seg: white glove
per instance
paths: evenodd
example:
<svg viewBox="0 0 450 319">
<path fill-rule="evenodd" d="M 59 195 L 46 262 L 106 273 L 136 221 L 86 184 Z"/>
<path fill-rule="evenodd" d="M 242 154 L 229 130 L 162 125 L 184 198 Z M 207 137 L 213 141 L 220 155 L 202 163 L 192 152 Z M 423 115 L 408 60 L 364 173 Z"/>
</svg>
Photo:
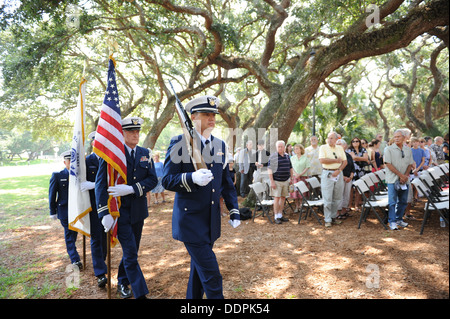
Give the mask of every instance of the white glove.
<svg viewBox="0 0 450 319">
<path fill-rule="evenodd" d="M 54 215 L 50 215 L 50 217 L 52 220 L 56 220 L 57 218 L 57 214 L 52 214 Z"/>
<path fill-rule="evenodd" d="M 229 220 L 228 223 L 234 228 L 238 227 L 241 223 L 241 221 L 239 220 Z"/>
<path fill-rule="evenodd" d="M 125 195 L 133 194 L 134 192 L 134 190 L 132 186 L 124 184 L 120 184 L 118 185 L 109 187 L 107 190 L 109 193 L 109 195 L 111 195 L 114 197 L 127 196 Z"/>
<path fill-rule="evenodd" d="M 108 214 L 103 217 L 101 222 L 104 227 L 104 231 L 107 232 L 112 228 L 113 228 L 117 220 L 118 219 L 114 220 L 114 218 L 109 214 Z"/>
<path fill-rule="evenodd" d="M 204 186 L 208 184 L 213 178 L 213 175 L 211 171 L 207 169 L 200 169 L 192 173 L 192 179 L 194 183 L 200 186 Z"/>
<path fill-rule="evenodd" d="M 82 182 L 80 186 L 80 189 L 82 192 L 91 190 L 95 188 L 95 182 L 85 181 L 86 182 Z"/>
</svg>

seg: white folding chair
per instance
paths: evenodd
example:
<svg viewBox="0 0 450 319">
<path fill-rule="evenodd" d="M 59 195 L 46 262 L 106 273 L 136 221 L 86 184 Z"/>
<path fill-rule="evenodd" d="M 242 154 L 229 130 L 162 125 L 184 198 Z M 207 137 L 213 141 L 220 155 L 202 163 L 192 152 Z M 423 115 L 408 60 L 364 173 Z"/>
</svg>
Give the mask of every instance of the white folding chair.
<svg viewBox="0 0 450 319">
<path fill-rule="evenodd" d="M 262 209 L 262 213 L 258 214 L 258 216 L 262 216 L 266 215 L 269 221 L 273 224 L 273 222 L 269 214 L 271 207 L 273 206 L 274 200 L 270 199 L 265 199 L 267 194 L 266 193 L 266 188 L 264 184 L 260 182 L 256 182 L 248 186 L 255 192 L 256 196 L 255 207 L 252 220 L 254 221 L 255 218 L 257 214 L 257 208 L 259 205 Z"/>
<path fill-rule="evenodd" d="M 353 182 L 353 185 L 361 195 L 363 202 L 361 206 L 361 212 L 360 219 L 358 225 L 358 229 L 360 229 L 361 224 L 363 220 L 366 221 L 369 212 L 373 212 L 379 221 L 382 226 L 387 230 L 388 228 L 384 222 L 387 218 L 387 211 L 389 203 L 388 202 L 388 198 L 377 200 L 370 200 L 369 195 L 368 197 L 370 191 L 363 179 L 358 180 Z M 377 209 L 381 210 L 385 215 L 384 221 L 377 212 Z"/>
<path fill-rule="evenodd" d="M 380 186 L 381 186 L 381 190 L 386 191 L 387 191 L 387 187 L 385 183 L 385 170 L 383 169 L 381 170 L 379 170 L 373 173 L 378 177 Z"/>
<path fill-rule="evenodd" d="M 307 218 L 308 214 L 309 212 L 309 214 L 313 213 L 320 225 L 322 225 L 322 224 L 319 217 L 314 208 L 318 208 L 323 207 L 323 200 L 321 199 L 315 200 L 307 199 L 303 194 L 308 192 L 310 190 L 309 189 L 303 181 L 299 181 L 299 182 L 294 184 L 295 187 L 299 192 L 302 198 L 301 211 L 300 209 L 298 224 L 300 224 L 301 219 L 304 206 L 306 209 L 305 219 Z"/>
<path fill-rule="evenodd" d="M 374 184 L 374 187 L 375 191 L 373 192 L 375 196 L 376 195 L 386 195 L 387 193 L 387 191 L 386 190 L 382 188 L 379 177 L 374 173 L 373 172 L 366 175 L 370 178 Z"/>
<path fill-rule="evenodd" d="M 310 199 L 313 200 L 318 200 L 322 198 L 321 193 L 321 184 L 317 178 L 316 177 L 312 177 L 305 180 L 309 184 L 310 192 Z"/>
<path fill-rule="evenodd" d="M 427 188 L 427 187 L 420 179 L 416 178 L 411 182 L 417 190 L 419 194 L 427 198 L 427 202 L 425 205 L 425 209 L 424 216 L 420 232 L 422 236 L 424 229 L 425 225 L 431 213 L 431 211 L 436 210 L 439 214 L 444 220 L 448 226 L 449 222 L 448 220 L 449 204 L 449 200 L 440 201 L 436 201 L 430 196 L 431 190 Z"/>
</svg>

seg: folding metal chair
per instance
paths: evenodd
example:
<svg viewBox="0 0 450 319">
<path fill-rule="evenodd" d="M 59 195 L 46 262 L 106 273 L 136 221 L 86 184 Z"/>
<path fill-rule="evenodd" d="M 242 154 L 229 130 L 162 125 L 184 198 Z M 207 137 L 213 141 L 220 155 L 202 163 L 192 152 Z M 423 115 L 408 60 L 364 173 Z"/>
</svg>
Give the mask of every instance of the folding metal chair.
<svg viewBox="0 0 450 319">
<path fill-rule="evenodd" d="M 387 187 L 384 181 L 385 181 L 385 170 L 383 169 L 375 172 L 373 173 L 378 177 L 379 181 L 380 189 L 383 191 L 387 191 Z"/>
<path fill-rule="evenodd" d="M 439 201 L 439 198 L 448 196 L 448 191 L 444 192 L 442 190 L 432 177 L 430 173 L 426 170 L 420 174 L 419 178 L 426 187 L 430 190 L 430 194 L 429 194 L 434 200 Z"/>
<path fill-rule="evenodd" d="M 442 171 L 442 170 L 437 167 L 431 167 L 425 171 L 428 171 L 432 177 L 439 187 L 442 192 L 443 188 L 441 187 L 445 186 L 445 175 Z"/>
<path fill-rule="evenodd" d="M 319 223 L 321 226 L 322 224 L 319 217 L 314 208 L 315 207 L 319 208 L 324 206 L 323 205 L 323 200 L 321 199 L 315 200 L 307 199 L 302 193 L 306 193 L 310 190 L 309 189 L 303 181 L 299 181 L 299 182 L 294 184 L 295 188 L 299 191 L 300 194 L 302 199 L 301 208 L 299 215 L 298 225 L 300 223 L 304 206 L 306 208 L 305 219 L 306 221 L 307 216 L 312 212 Z"/>
<path fill-rule="evenodd" d="M 425 225 L 431 213 L 430 211 L 436 210 L 439 214 L 444 220 L 448 227 L 449 223 L 448 218 L 449 207 L 449 203 L 448 199 L 444 201 L 436 201 L 430 196 L 431 190 L 427 188 L 423 182 L 417 178 L 411 182 L 417 190 L 420 195 L 427 197 L 427 202 L 425 205 L 425 209 L 424 216 L 420 232 L 422 236 L 424 229 Z"/>
<path fill-rule="evenodd" d="M 360 176 L 360 180 L 363 180 L 367 186 L 369 195 L 369 200 L 375 201 L 384 199 L 388 197 L 387 194 L 377 195 L 369 188 L 373 186 L 375 191 L 375 187 L 376 187 L 371 177 L 367 174 L 361 177 Z"/>
<path fill-rule="evenodd" d="M 361 224 L 363 220 L 366 221 L 369 212 L 373 212 L 379 221 L 382 226 L 387 230 L 388 228 L 385 223 L 387 219 L 388 200 L 387 198 L 379 200 L 370 200 L 369 195 L 368 197 L 370 191 L 363 179 L 358 180 L 353 182 L 353 185 L 361 195 L 363 202 L 361 206 L 361 212 L 360 219 L 358 225 L 358 229 L 360 229 Z M 384 221 L 380 216 L 375 208 L 379 208 L 385 215 Z"/>
<path fill-rule="evenodd" d="M 273 222 L 269 214 L 270 211 L 272 206 L 273 206 L 274 200 L 270 199 L 265 199 L 267 196 L 267 192 L 266 188 L 264 184 L 260 182 L 256 182 L 248 186 L 254 191 L 256 196 L 255 207 L 252 220 L 254 221 L 255 217 L 257 217 L 257 208 L 259 206 L 261 206 L 262 210 L 262 212 L 258 214 L 258 216 L 264 216 L 266 215 L 269 221 L 273 224 Z"/>
<path fill-rule="evenodd" d="M 306 179 L 306 181 L 309 185 L 310 190 L 310 195 L 309 199 L 312 200 L 319 200 L 322 198 L 321 193 L 321 184 L 317 178 L 316 177 L 313 177 Z"/>
<path fill-rule="evenodd" d="M 443 175 L 445 179 L 447 184 L 449 183 L 449 164 L 447 163 L 443 163 L 445 164 L 442 164 L 436 167 L 439 168 L 443 173 Z"/>
<path fill-rule="evenodd" d="M 374 173 L 373 172 L 366 175 L 370 178 L 374 184 L 374 195 L 381 195 L 379 196 L 385 195 L 387 194 L 387 190 L 382 188 L 379 177 Z"/>
</svg>

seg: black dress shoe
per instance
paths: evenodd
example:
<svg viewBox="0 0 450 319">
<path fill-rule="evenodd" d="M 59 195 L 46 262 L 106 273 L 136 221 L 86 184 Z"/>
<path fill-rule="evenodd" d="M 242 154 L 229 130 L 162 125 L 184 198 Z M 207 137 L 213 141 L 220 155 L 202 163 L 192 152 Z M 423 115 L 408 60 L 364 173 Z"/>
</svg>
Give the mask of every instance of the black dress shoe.
<svg viewBox="0 0 450 319">
<path fill-rule="evenodd" d="M 101 275 L 97 277 L 97 283 L 99 288 L 103 288 L 105 287 L 107 283 L 107 279 L 105 275 Z"/>
<path fill-rule="evenodd" d="M 282 217 L 281 220 L 283 222 L 287 222 L 290 220 L 288 218 Z"/>
<path fill-rule="evenodd" d="M 118 285 L 118 287 L 117 289 L 120 297 L 124 299 L 133 297 L 132 296 L 132 293 L 128 286 L 124 285 Z"/>
<path fill-rule="evenodd" d="M 275 221 L 276 224 L 282 224 L 282 219 L 278 218 L 276 218 Z"/>
<path fill-rule="evenodd" d="M 82 270 L 83 267 L 81 261 L 76 261 L 78 262 L 75 262 L 72 264 L 78 266 L 79 270 Z"/>
</svg>

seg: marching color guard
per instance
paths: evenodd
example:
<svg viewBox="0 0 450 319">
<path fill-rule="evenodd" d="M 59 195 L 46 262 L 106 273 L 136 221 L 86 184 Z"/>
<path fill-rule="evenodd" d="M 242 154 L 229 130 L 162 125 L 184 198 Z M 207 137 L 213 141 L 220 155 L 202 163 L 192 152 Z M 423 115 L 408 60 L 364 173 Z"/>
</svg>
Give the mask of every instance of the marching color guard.
<svg viewBox="0 0 450 319">
<path fill-rule="evenodd" d="M 211 132 L 215 125 L 215 116 L 218 112 L 217 107 L 217 97 L 203 96 L 190 101 L 186 106 L 186 111 L 190 112 L 195 128 L 194 137 L 201 146 L 201 150 L 207 169 L 203 168 L 196 171 L 188 152 L 186 138 L 182 135 L 172 138 L 170 145 L 166 154 L 162 184 L 165 189 L 176 192 L 173 209 L 172 224 L 172 234 L 174 239 L 182 241 L 191 257 L 190 275 L 187 289 L 186 298 L 191 299 L 197 299 L 202 298 L 204 292 L 208 299 L 219 299 L 223 298 L 222 278 L 217 260 L 213 250 L 214 242 L 220 237 L 221 229 L 220 196 L 223 196 L 227 207 L 230 212 L 230 224 L 236 228 L 240 223 L 237 194 L 231 179 L 226 159 L 227 150 L 224 141 L 212 136 Z"/>
</svg>

